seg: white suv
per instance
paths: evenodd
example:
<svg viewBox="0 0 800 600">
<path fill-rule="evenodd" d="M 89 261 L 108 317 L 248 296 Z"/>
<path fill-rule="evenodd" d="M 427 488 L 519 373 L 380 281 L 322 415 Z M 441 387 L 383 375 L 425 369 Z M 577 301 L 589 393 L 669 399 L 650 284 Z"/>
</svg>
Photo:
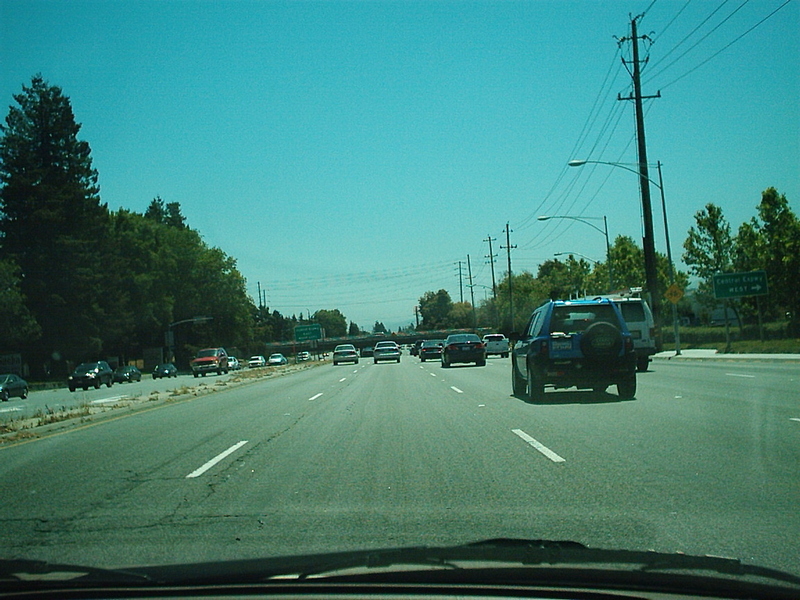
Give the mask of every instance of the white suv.
<svg viewBox="0 0 800 600">
<path fill-rule="evenodd" d="M 653 317 L 650 307 L 644 299 L 631 297 L 620 298 L 612 297 L 611 299 L 620 309 L 632 336 L 637 357 L 637 370 L 641 372 L 647 371 L 651 356 L 657 352 L 655 334 L 655 326 Z"/>
</svg>

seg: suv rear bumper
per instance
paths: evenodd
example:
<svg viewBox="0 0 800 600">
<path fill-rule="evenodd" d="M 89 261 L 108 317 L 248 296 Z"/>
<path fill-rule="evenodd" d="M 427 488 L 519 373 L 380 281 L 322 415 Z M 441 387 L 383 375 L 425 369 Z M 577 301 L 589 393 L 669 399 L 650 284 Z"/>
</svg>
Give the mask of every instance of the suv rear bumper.
<svg viewBox="0 0 800 600">
<path fill-rule="evenodd" d="M 534 361 L 534 367 L 537 371 L 538 377 L 544 385 L 550 385 L 556 388 L 576 387 L 581 388 L 592 388 L 602 385 L 612 385 L 635 376 L 636 372 L 636 353 L 630 353 L 623 362 L 618 361 L 612 362 L 591 361 L 584 359 Z"/>
</svg>

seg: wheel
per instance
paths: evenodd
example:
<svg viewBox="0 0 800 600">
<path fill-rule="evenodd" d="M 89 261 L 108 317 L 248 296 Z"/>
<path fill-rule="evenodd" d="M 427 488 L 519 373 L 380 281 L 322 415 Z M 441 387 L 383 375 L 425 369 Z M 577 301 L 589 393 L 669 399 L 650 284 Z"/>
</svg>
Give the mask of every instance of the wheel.
<svg viewBox="0 0 800 600">
<path fill-rule="evenodd" d="M 203 372 L 202 375 L 202 377 L 205 377 L 206 373 L 207 372 Z"/>
<path fill-rule="evenodd" d="M 109 379 L 106 385 L 107 385 L 108 388 L 111 388 L 113 385 L 113 379 Z M 100 387 L 99 385 L 98 387 Z"/>
<path fill-rule="evenodd" d="M 421 362 L 425 363 L 424 362 L 427 360 L 424 358 L 420 357 Z"/>
<path fill-rule="evenodd" d="M 450 364 L 447 360 L 443 358 L 441 363 L 443 368 L 448 368 L 451 366 Z"/>
<path fill-rule="evenodd" d="M 83 388 L 84 391 L 88 391 L 88 387 L 89 387 L 88 385 L 84 385 Z M 98 388 L 100 387 L 98 386 L 97 386 Z"/>
<path fill-rule="evenodd" d="M 645 356 L 637 357 L 637 371 L 642 372 L 647 372 L 649 365 L 649 357 Z"/>
<path fill-rule="evenodd" d="M 76 388 L 73 386 L 69 386 L 69 391 L 71 392 L 75 392 Z"/>
<path fill-rule="evenodd" d="M 486 364 L 486 360 L 484 359 L 485 360 L 476 361 L 476 366 L 485 366 Z"/>
<path fill-rule="evenodd" d="M 101 385 L 101 381 L 98 379 L 97 378 L 94 382 L 94 385 L 95 389 L 100 389 Z M 83 388 L 86 389 L 88 388 Z"/>
<path fill-rule="evenodd" d="M 27 387 L 24 387 L 21 395 L 21 399 L 26 399 L 28 395 L 28 391 L 29 391 Z"/>
<path fill-rule="evenodd" d="M 544 385 L 533 369 L 528 366 L 527 371 L 527 395 L 530 401 L 535 402 L 539 402 L 544 400 L 545 391 L 544 390 Z"/>
<path fill-rule="evenodd" d="M 193 375 L 196 379 L 198 377 L 198 373 L 194 372 L 196 373 L 193 373 Z"/>
<path fill-rule="evenodd" d="M 580 345 L 583 354 L 588 358 L 602 358 L 618 356 L 622 347 L 623 342 L 620 330 L 615 326 L 608 322 L 600 321 L 591 325 L 586 329 L 581 338 Z"/>
<path fill-rule="evenodd" d="M 400 358 L 399 358 L 395 361 L 398 363 L 400 363 Z"/>
<path fill-rule="evenodd" d="M 333 366 L 337 366 L 338 364 L 335 360 L 333 363 Z"/>
<path fill-rule="evenodd" d="M 512 391 L 515 396 L 524 396 L 527 390 L 526 387 L 527 383 L 525 378 L 521 377 L 515 364 L 514 365 L 512 361 Z"/>
<path fill-rule="evenodd" d="M 635 397 L 637 385 L 635 374 L 628 379 L 621 381 L 617 383 L 617 388 L 619 397 L 625 399 L 631 399 Z"/>
<path fill-rule="evenodd" d="M 1 395 L 0 396 L 0 400 L 4 402 L 7 402 L 9 399 L 9 394 L 7 390 L 3 390 Z"/>
<path fill-rule="evenodd" d="M 376 359 L 374 360 L 374 364 L 378 364 L 379 361 Z"/>
<path fill-rule="evenodd" d="M 509 356 L 509 354 L 507 353 L 502 353 L 501 356 L 501 358 L 508 358 Z"/>
</svg>

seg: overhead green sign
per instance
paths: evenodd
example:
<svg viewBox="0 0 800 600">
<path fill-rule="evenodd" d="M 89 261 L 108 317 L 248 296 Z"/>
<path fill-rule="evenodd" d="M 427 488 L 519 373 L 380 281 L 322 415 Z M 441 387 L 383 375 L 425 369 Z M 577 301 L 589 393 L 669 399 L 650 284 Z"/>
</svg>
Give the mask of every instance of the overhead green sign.
<svg viewBox="0 0 800 600">
<path fill-rule="evenodd" d="M 308 325 L 300 325 L 295 327 L 294 330 L 295 339 L 297 342 L 306 341 L 321 340 L 323 336 L 322 333 L 322 328 L 321 324 L 312 324 Z"/>
<path fill-rule="evenodd" d="M 751 296 L 766 295 L 768 291 L 766 273 L 762 270 L 748 272 L 721 274 L 717 274 L 713 276 L 714 298 L 721 299 Z"/>
</svg>

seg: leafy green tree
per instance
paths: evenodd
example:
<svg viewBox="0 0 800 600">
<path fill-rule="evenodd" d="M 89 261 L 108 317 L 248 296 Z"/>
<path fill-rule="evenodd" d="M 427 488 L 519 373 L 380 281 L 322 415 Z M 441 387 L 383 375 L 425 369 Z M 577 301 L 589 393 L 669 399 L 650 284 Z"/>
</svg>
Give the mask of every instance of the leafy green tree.
<svg viewBox="0 0 800 600">
<path fill-rule="evenodd" d="M 322 326 L 325 332 L 326 337 L 333 338 L 343 337 L 347 335 L 347 321 L 344 315 L 337 309 L 331 310 L 319 310 L 314 313 L 314 320 Z"/>
<path fill-rule="evenodd" d="M 29 311 L 41 327 L 42 336 L 26 346 L 33 359 L 34 374 L 40 373 L 52 356 L 78 360 L 101 353 L 103 332 L 119 312 L 118 296 L 104 293 L 105 266 L 103 241 L 108 221 L 107 207 L 100 203 L 96 172 L 93 167 L 88 143 L 77 138 L 81 126 L 76 123 L 69 100 L 58 87 L 47 84 L 39 74 L 14 97 L 17 106 L 11 106 L 4 125 L 0 127 L 0 232 L 4 256 L 15 261 L 21 272 L 21 292 L 26 298 Z"/>
<path fill-rule="evenodd" d="M 0 340 L 0 353 L 14 352 L 31 340 L 37 339 L 41 334 L 41 328 L 29 311 L 20 285 L 19 268 L 9 260 L 0 260 L 0 329 L 4 332 Z"/>
<path fill-rule="evenodd" d="M 438 292 L 428 291 L 419 299 L 419 312 L 422 318 L 420 325 L 420 330 L 428 330 L 445 329 L 450 327 L 451 318 L 451 314 L 453 307 L 453 303 L 449 294 L 445 289 L 440 289 Z"/>
<path fill-rule="evenodd" d="M 741 225 L 736 236 L 734 266 L 737 271 L 745 271 L 762 269 L 766 271 L 769 288 L 769 295 L 763 302 L 770 307 L 771 316 L 778 317 L 788 313 L 789 317 L 789 335 L 797 335 L 800 330 L 800 295 L 797 288 L 797 283 L 800 279 L 800 222 L 789 206 L 785 195 L 779 194 L 775 188 L 771 187 L 762 192 L 762 198 L 758 208 L 758 216 Z M 754 299 L 744 298 L 743 303 L 753 309 Z"/>
<path fill-rule="evenodd" d="M 706 306 L 713 306 L 717 304 L 713 296 L 713 274 L 731 272 L 733 267 L 734 247 L 730 226 L 724 216 L 721 208 L 712 203 L 708 203 L 705 208 L 695 214 L 696 225 L 689 229 L 688 236 L 684 243 L 683 261 L 689 266 L 690 273 L 695 275 L 701 280 L 698 287 L 698 297 Z"/>
</svg>

